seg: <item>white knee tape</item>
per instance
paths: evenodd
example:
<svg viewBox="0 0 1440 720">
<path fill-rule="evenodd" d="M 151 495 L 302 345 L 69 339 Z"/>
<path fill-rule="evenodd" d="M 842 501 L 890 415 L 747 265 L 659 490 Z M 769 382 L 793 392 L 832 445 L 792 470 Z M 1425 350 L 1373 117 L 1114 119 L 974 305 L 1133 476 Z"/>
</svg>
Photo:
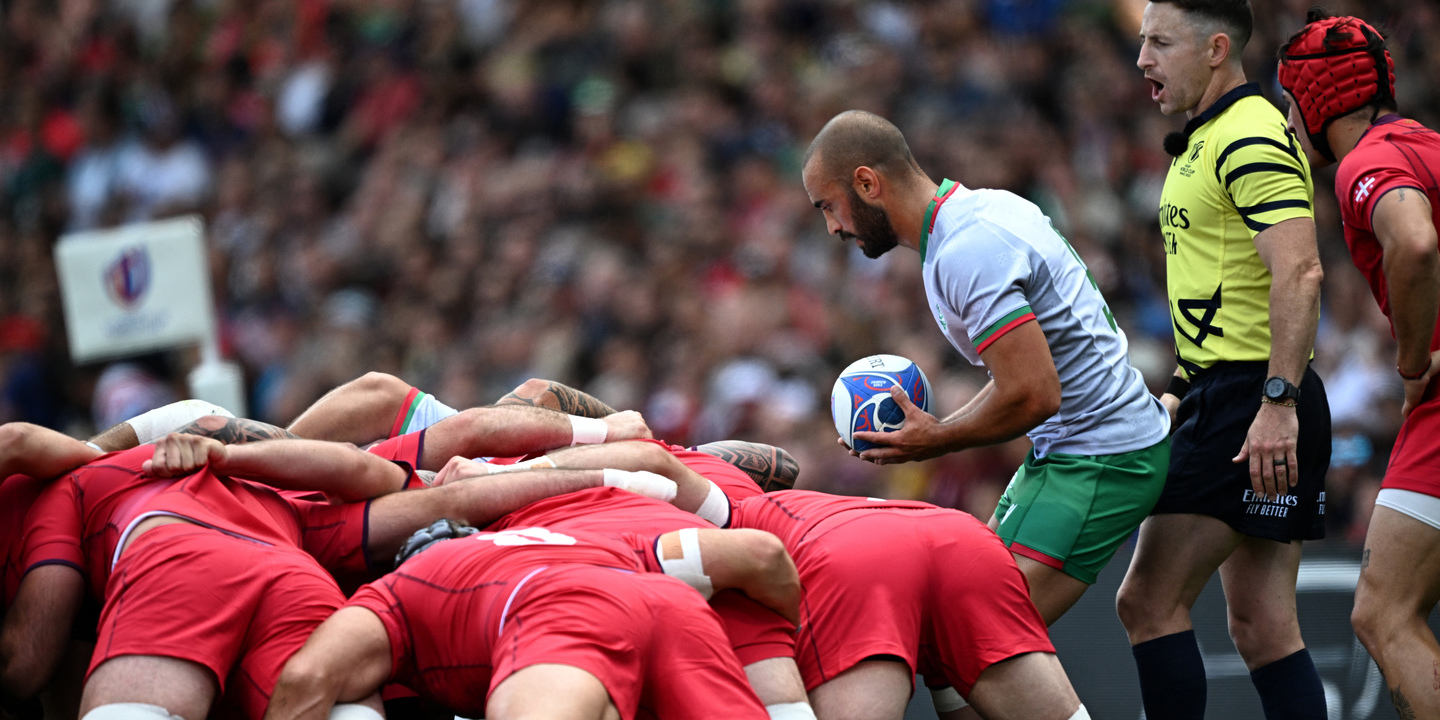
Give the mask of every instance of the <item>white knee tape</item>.
<svg viewBox="0 0 1440 720">
<path fill-rule="evenodd" d="M 1086 708 L 1082 703 L 1079 708 L 1068 720 L 1090 720 L 1090 716 Z"/>
<path fill-rule="evenodd" d="M 728 524 L 730 517 L 730 503 L 728 497 L 721 488 L 712 481 L 710 485 L 710 490 L 707 496 L 695 513 L 699 517 L 706 520 L 719 527 L 724 527 Z"/>
<path fill-rule="evenodd" d="M 572 446 L 584 444 L 599 444 L 605 442 L 608 432 L 608 427 L 603 419 L 590 418 L 572 415 L 568 415 L 572 428 Z"/>
<path fill-rule="evenodd" d="M 113 703 L 96 707 L 84 715 L 83 720 L 184 720 L 178 716 L 170 714 L 166 708 L 156 705 L 141 703 Z"/>
<path fill-rule="evenodd" d="M 233 414 L 219 405 L 196 399 L 189 399 L 162 406 L 125 421 L 132 427 L 140 444 L 151 442 L 183 427 L 202 417 L 214 415 L 233 419 Z"/>
<path fill-rule="evenodd" d="M 664 573 L 685 582 L 697 591 L 708 600 L 713 593 L 713 586 L 710 578 L 704 572 L 698 538 L 698 528 L 685 528 L 678 531 L 681 548 L 680 558 L 672 559 L 661 558 L 661 565 Z"/>
<path fill-rule="evenodd" d="M 942 688 L 931 688 L 931 693 L 934 706 L 937 712 L 953 712 L 969 705 L 953 686 L 947 686 Z"/>
<path fill-rule="evenodd" d="M 794 702 L 792 703 L 780 703 L 764 706 L 771 720 L 818 720 L 808 702 Z"/>
<path fill-rule="evenodd" d="M 383 715 L 371 707 L 355 703 L 340 703 L 333 706 L 329 715 L 329 720 L 385 720 Z"/>
</svg>

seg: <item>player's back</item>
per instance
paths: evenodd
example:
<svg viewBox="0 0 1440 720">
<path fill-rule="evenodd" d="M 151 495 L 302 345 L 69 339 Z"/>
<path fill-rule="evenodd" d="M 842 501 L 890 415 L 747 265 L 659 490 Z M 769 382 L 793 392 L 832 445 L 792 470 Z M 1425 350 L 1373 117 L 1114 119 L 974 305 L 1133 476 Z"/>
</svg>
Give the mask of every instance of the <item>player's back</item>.
<svg viewBox="0 0 1440 720">
<path fill-rule="evenodd" d="M 836 515 L 853 512 L 905 512 L 940 509 L 932 504 L 914 501 L 845 496 L 804 490 L 789 490 L 764 494 L 741 501 L 732 520 L 732 527 L 764 530 L 778 536 L 792 555 L 806 542 L 817 525 Z"/>
<path fill-rule="evenodd" d="M 102 597 L 111 569 L 128 533 L 144 518 L 159 515 L 178 516 L 225 533 L 271 545 L 299 547 L 301 532 L 293 508 L 271 489 L 250 482 L 217 477 L 206 469 L 184 478 L 168 479 L 145 476 L 141 465 L 154 454 L 153 446 L 142 446 L 105 455 L 57 480 L 39 496 L 26 520 L 25 568 L 58 561 L 85 570 L 93 593 Z"/>
</svg>

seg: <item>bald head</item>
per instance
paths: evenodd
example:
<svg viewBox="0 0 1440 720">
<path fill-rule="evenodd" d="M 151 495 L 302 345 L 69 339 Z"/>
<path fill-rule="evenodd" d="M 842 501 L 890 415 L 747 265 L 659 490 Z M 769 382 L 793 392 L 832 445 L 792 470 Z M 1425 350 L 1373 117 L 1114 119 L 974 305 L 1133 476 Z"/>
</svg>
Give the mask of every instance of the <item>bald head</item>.
<svg viewBox="0 0 1440 720">
<path fill-rule="evenodd" d="M 808 148 L 804 160 L 804 167 L 809 171 L 819 170 L 819 176 L 827 180 L 837 180 L 848 186 L 855 169 L 862 166 L 869 167 L 888 179 L 906 184 L 916 177 L 925 177 L 914 158 L 903 135 L 895 125 L 881 116 L 864 111 L 852 110 L 840 114 L 830 120 L 817 135 Z M 812 162 L 820 163 L 819 168 L 810 168 Z"/>
</svg>

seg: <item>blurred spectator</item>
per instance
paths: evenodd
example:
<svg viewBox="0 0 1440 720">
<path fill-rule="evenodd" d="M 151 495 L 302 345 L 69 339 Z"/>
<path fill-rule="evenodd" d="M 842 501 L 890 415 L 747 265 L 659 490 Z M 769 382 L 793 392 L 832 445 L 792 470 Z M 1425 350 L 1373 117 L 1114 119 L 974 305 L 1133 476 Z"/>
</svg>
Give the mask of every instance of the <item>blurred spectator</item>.
<svg viewBox="0 0 1440 720">
<path fill-rule="evenodd" d="M 855 493 L 920 497 L 986 516 L 1025 450 L 1023 441 L 907 466 L 879 468 L 851 459 L 836 443 L 825 398 L 839 370 L 862 355 L 889 351 L 916 359 L 931 377 L 941 414 L 960 407 L 986 380 L 947 351 L 924 306 L 918 264 L 900 257 L 871 261 L 827 234 L 799 184 L 799 158 L 818 127 L 843 108 L 871 109 L 899 123 L 923 166 L 970 185 L 1009 189 L 1041 205 L 1085 259 L 1131 342 L 1131 359 L 1158 391 L 1174 367 L 1155 206 L 1169 161 L 1159 142 L 1183 120 L 1159 116 L 1134 65 L 1141 0 L 960 0 L 824 3 L 811 0 L 409 0 L 120 0 L 51 3 L 23 0 L 0 4 L 0 387 L 0 417 L 62 425 L 86 415 L 97 425 L 170 397 L 167 383 L 112 367 L 91 396 L 98 369 L 67 366 L 50 249 L 60 233 L 197 211 L 206 217 L 224 347 L 247 370 L 254 414 L 282 424 L 331 386 L 371 369 L 395 373 L 458 406 L 490 402 L 529 376 L 551 376 L 647 414 L 658 434 L 681 444 L 734 436 L 786 445 L 802 463 L 801 486 Z M 1327 175 L 1317 177 L 1317 221 L 1327 276 L 1316 361 L 1336 409 L 1337 453 L 1327 511 L 1336 535 L 1359 537 L 1398 419 L 1388 330 L 1345 253 Z M 1405 114 L 1433 126 L 1439 118 L 1440 25 L 1436 0 L 1357 0 L 1344 8 L 1395 30 L 1389 43 L 1403 71 L 1397 93 Z M 1308 2 L 1255 3 L 1258 30 L 1246 52 L 1247 70 L 1275 100 L 1273 48 L 1301 24 Z"/>
</svg>

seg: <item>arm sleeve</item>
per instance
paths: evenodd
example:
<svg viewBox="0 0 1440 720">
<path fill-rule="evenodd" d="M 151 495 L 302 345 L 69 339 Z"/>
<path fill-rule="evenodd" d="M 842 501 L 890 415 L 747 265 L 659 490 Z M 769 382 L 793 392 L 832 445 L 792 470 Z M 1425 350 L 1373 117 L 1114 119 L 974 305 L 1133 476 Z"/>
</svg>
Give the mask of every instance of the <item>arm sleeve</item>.
<svg viewBox="0 0 1440 720">
<path fill-rule="evenodd" d="M 81 546 L 83 524 L 75 481 L 68 477 L 52 484 L 36 500 L 26 518 L 24 532 L 24 542 L 20 565 L 23 574 L 43 565 L 61 564 L 71 567 L 84 574 L 84 558 Z"/>
<path fill-rule="evenodd" d="M 1403 188 L 1413 188 L 1422 192 L 1425 186 L 1408 166 L 1386 161 L 1382 156 L 1366 155 L 1363 163 L 1337 175 L 1335 187 L 1344 225 L 1373 234 L 1373 214 L 1379 199 L 1392 190 Z"/>
<path fill-rule="evenodd" d="M 1032 271 L 1030 259 L 994 228 L 983 223 L 968 232 L 964 242 L 951 245 L 941 261 L 945 263 L 943 270 L 945 301 L 962 320 L 969 337 L 955 339 L 972 344 L 979 353 L 1012 329 L 1035 317 L 1025 293 Z"/>
<path fill-rule="evenodd" d="M 1280 128 L 1278 134 L 1268 133 L 1219 140 L 1227 144 L 1218 151 L 1215 173 L 1222 187 L 1228 192 L 1252 239 L 1261 232 L 1282 221 L 1298 218 L 1313 218 L 1308 168 L 1293 137 Z"/>
</svg>

